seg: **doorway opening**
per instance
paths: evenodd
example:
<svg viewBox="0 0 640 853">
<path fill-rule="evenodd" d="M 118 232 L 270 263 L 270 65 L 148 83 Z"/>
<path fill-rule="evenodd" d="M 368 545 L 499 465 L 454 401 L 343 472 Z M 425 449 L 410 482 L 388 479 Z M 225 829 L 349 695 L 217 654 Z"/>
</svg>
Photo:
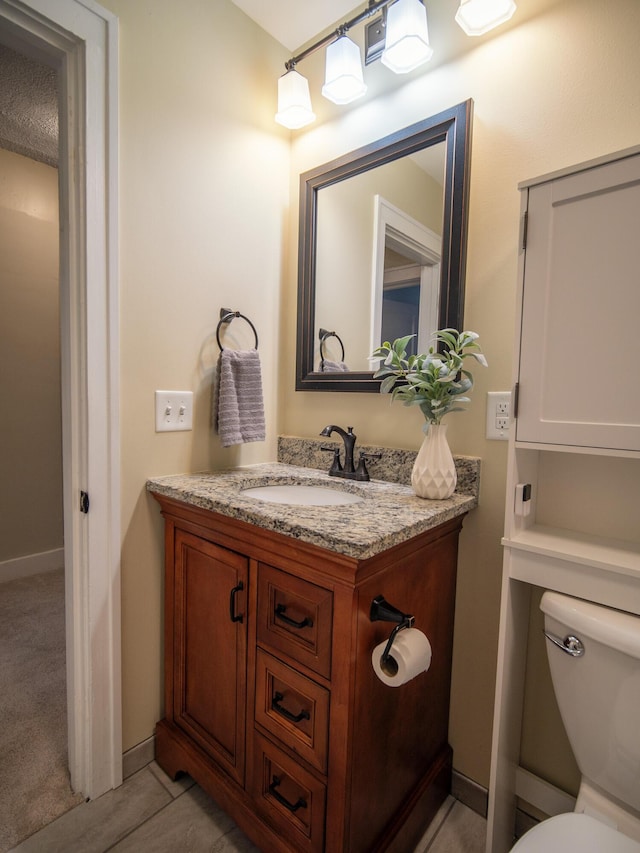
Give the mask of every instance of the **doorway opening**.
<svg viewBox="0 0 640 853">
<path fill-rule="evenodd" d="M 419 222 L 377 194 L 375 204 L 374 255 L 372 269 L 371 352 L 382 343 L 411 334 L 416 335 L 407 348 L 409 355 L 427 352 L 438 324 L 441 248 L 441 237 Z"/>
<path fill-rule="evenodd" d="M 117 256 L 117 18 L 93 2 L 90 8 L 78 0 L 0 0 L 0 41 L 12 49 L 57 69 L 60 87 L 60 298 L 65 590 L 69 767 L 73 789 L 91 799 L 122 783 L 120 652 L 120 525 Z M 81 511 L 80 492 L 90 494 L 90 512 Z"/>
</svg>

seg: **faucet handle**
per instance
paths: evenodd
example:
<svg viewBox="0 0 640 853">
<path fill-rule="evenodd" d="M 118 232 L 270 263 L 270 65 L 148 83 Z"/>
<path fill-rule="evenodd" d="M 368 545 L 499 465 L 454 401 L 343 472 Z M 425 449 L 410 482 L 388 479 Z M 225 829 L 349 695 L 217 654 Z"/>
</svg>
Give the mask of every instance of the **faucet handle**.
<svg viewBox="0 0 640 853">
<path fill-rule="evenodd" d="M 329 472 L 329 476 L 336 476 L 338 473 L 344 471 L 340 459 L 340 451 L 339 446 L 334 445 L 330 446 L 321 445 L 320 450 L 327 452 L 333 452 L 333 460 Z"/>
<path fill-rule="evenodd" d="M 363 450 L 360 454 L 355 476 L 355 479 L 361 481 L 370 481 L 370 476 L 366 464 L 366 459 L 380 459 L 382 455 L 381 453 L 364 452 Z"/>
</svg>

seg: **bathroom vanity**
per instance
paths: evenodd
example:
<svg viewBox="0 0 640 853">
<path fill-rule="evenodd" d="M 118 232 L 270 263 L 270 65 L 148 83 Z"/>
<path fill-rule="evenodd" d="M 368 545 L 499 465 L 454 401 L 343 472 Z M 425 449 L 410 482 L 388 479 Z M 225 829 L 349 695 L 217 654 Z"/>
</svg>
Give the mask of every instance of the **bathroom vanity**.
<svg viewBox="0 0 640 853">
<path fill-rule="evenodd" d="M 165 524 L 165 715 L 156 728 L 156 760 L 173 779 L 181 770 L 191 775 L 264 852 L 338 851 L 349 853 L 378 850 L 411 851 L 450 789 L 451 753 L 447 737 L 458 536 L 465 513 L 477 504 L 477 488 L 443 501 L 420 501 L 408 487 L 386 482 L 330 484 L 325 473 L 289 465 L 275 464 L 218 473 L 153 479 L 147 485 L 161 506 Z M 392 623 L 370 620 L 371 601 L 379 595 L 414 619 L 432 645 L 430 669 L 400 687 L 388 687 L 374 674 L 371 651 L 391 634 Z M 351 492 L 363 500 L 350 506 L 298 506 L 266 503 L 243 495 L 245 488 L 276 483 L 310 483 Z"/>
</svg>

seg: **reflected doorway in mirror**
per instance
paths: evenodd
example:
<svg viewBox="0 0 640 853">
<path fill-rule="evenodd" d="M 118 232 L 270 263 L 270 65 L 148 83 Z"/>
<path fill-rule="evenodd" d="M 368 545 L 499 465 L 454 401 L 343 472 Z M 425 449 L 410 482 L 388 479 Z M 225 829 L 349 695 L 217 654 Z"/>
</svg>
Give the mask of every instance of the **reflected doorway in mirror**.
<svg viewBox="0 0 640 853">
<path fill-rule="evenodd" d="M 423 224 L 377 194 L 374 200 L 374 252 L 372 282 L 370 352 L 382 341 L 391 341 L 405 334 L 415 334 L 414 353 L 427 351 L 438 326 L 440 278 L 441 237 Z"/>
</svg>

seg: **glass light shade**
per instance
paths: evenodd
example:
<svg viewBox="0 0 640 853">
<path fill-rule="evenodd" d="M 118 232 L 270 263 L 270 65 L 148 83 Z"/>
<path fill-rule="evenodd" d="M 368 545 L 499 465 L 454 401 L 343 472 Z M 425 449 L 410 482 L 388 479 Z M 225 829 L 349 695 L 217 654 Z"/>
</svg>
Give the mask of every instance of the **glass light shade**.
<svg viewBox="0 0 640 853">
<path fill-rule="evenodd" d="M 385 43 L 385 47 L 381 57 L 381 62 L 396 73 L 407 73 L 430 59 L 433 51 L 429 44 L 426 9 L 421 0 L 397 0 L 387 8 L 387 17 Z"/>
<path fill-rule="evenodd" d="M 516 10 L 515 0 L 461 0 L 461 4 L 456 14 L 455 19 L 467 35 L 474 36 L 481 35 L 510 19 Z"/>
<path fill-rule="evenodd" d="M 322 89 L 323 96 L 337 104 L 348 104 L 365 94 L 367 88 L 363 80 L 363 76 L 360 49 L 351 39 L 343 35 L 328 45 L 326 52 L 325 83 Z"/>
<path fill-rule="evenodd" d="M 290 129 L 298 129 L 314 121 L 316 117 L 312 110 L 308 83 L 307 79 L 292 68 L 278 79 L 278 111 L 275 116 L 275 120 L 282 125 Z"/>
</svg>

